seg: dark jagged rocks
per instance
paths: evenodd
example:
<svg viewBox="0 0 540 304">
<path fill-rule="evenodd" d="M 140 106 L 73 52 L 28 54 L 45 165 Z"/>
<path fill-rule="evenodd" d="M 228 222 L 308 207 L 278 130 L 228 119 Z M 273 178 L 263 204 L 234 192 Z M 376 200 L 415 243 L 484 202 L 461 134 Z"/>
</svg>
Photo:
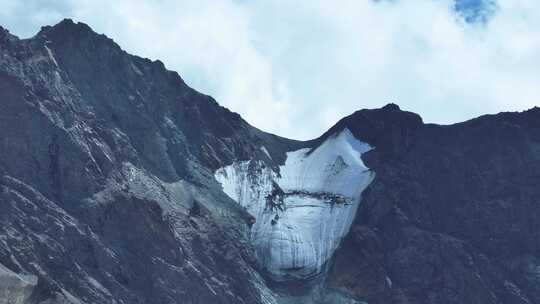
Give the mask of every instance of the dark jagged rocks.
<svg viewBox="0 0 540 304">
<path fill-rule="evenodd" d="M 424 125 L 413 115 L 388 106 L 376 111 L 363 110 L 339 122 L 351 128 L 359 130 L 357 134 L 377 147 L 364 157 L 376 170 L 376 178 L 366 191 L 351 232 L 336 255 L 329 279 L 329 285 L 366 300 L 370 303 L 540 303 L 540 200 L 540 109 L 536 108 L 520 113 L 504 113 L 486 116 L 450 126 Z M 361 128 L 374 122 L 378 126 L 396 126 L 379 133 L 371 128 L 366 136 Z M 379 120 L 385 116 L 392 121 Z"/>
<path fill-rule="evenodd" d="M 284 152 L 299 143 L 261 132 L 250 126 L 236 114 L 220 106 L 211 98 L 188 87 L 176 73 L 166 70 L 162 63 L 128 55 L 109 38 L 95 33 L 86 25 L 65 20 L 55 26 L 45 27 L 33 38 L 22 41 L 2 30 L 0 36 L 0 263 L 13 273 L 38 277 L 31 299 L 34 303 L 67 302 L 98 303 L 263 303 L 264 283 L 259 278 L 246 237 L 252 217 L 225 196 L 213 179 L 212 170 L 233 160 L 257 156 L 263 143 L 276 164 L 284 158 Z"/>
</svg>

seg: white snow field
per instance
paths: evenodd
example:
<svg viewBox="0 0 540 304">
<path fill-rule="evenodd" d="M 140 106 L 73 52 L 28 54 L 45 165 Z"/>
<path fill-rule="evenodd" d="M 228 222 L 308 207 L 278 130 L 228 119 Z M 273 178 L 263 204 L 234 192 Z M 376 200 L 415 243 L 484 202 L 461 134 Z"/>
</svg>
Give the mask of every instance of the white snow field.
<svg viewBox="0 0 540 304">
<path fill-rule="evenodd" d="M 365 166 L 361 159 L 361 154 L 370 150 L 371 146 L 356 139 L 347 128 L 341 132 L 329 138 L 311 153 L 309 148 L 288 152 L 285 165 L 281 166 L 279 172 L 275 172 L 261 161 L 249 161 L 237 162 L 216 171 L 215 178 L 222 184 L 224 192 L 234 200 L 247 209 L 256 219 L 251 232 L 251 239 L 256 249 L 256 254 L 259 261 L 276 281 L 309 278 L 321 272 L 324 264 L 332 255 L 350 228 L 360 201 L 362 191 L 370 184 L 375 174 Z"/>
</svg>

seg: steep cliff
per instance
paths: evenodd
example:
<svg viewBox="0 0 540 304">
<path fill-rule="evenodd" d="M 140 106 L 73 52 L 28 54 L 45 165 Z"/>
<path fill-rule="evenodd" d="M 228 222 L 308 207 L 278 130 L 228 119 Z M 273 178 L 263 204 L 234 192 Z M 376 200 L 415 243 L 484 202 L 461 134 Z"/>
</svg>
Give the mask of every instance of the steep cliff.
<svg viewBox="0 0 540 304">
<path fill-rule="evenodd" d="M 350 128 L 358 138 L 376 147 L 364 155 L 365 163 L 377 173 L 375 179 L 364 192 L 362 203 L 350 233 L 337 253 L 328 280 L 328 285 L 371 303 L 540 303 L 540 226 L 540 109 L 536 108 L 520 113 L 507 113 L 485 116 L 462 123 L 446 126 L 423 124 L 418 116 L 402 111 L 396 106 L 390 105 L 382 109 L 359 111 L 339 122 L 334 128 Z"/>
<path fill-rule="evenodd" d="M 211 98 L 189 88 L 177 73 L 166 70 L 162 64 L 127 54 L 110 39 L 94 32 L 85 24 L 65 20 L 52 27 L 44 27 L 33 39 L 21 40 L 2 29 L 0 35 L 0 262 L 13 273 L 37 276 L 37 284 L 31 300 L 39 303 L 53 300 L 86 303 L 261 303 L 273 301 L 260 277 L 247 238 L 250 215 L 224 195 L 213 177 L 214 169 L 248 157 L 272 158 L 277 165 L 285 156 L 284 151 L 299 144 L 260 131 L 250 126 L 236 114 L 221 107 Z M 263 154 L 260 146 L 268 147 Z"/>
</svg>

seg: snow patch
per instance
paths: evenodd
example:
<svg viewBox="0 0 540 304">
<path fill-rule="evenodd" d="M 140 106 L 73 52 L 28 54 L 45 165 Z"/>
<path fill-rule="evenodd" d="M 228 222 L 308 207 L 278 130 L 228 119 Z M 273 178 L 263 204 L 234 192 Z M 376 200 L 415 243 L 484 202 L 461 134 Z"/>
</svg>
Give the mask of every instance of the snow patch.
<svg viewBox="0 0 540 304">
<path fill-rule="evenodd" d="M 267 147 L 261 146 L 260 149 L 269 159 L 273 159 L 272 158 L 270 154 L 266 148 Z"/>
<path fill-rule="evenodd" d="M 279 175 L 261 161 L 250 161 L 236 162 L 231 165 L 217 170 L 214 176 L 221 184 L 225 193 L 248 210 L 257 219 L 251 230 L 251 239 L 255 247 L 258 260 L 274 279 L 280 281 L 291 279 L 306 278 L 319 274 L 325 264 L 337 248 L 341 240 L 347 233 L 351 225 L 360 201 L 362 191 L 370 184 L 375 174 L 365 166 L 361 159 L 361 154 L 369 151 L 372 147 L 356 139 L 349 130 L 345 130 L 329 138 L 312 152 L 309 148 L 288 152 L 285 164 L 279 168 Z"/>
<path fill-rule="evenodd" d="M 44 45 L 45 48 L 47 52 L 49 57 L 56 67 L 60 67 L 59 66 L 53 54 L 53 53 L 50 48 L 46 45 Z"/>
<path fill-rule="evenodd" d="M 140 76 L 144 76 L 144 73 L 132 62 L 130 62 L 130 65 L 133 71 Z"/>
</svg>

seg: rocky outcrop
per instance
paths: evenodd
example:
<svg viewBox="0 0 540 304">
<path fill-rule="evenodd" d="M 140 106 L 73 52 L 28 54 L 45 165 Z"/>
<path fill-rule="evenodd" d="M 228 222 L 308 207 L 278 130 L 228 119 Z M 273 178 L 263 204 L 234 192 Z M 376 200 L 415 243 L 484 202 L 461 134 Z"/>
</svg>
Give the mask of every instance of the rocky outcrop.
<svg viewBox="0 0 540 304">
<path fill-rule="evenodd" d="M 37 277 L 30 275 L 26 276 L 17 274 L 13 272 L 9 269 L 1 264 L 0 265 L 0 304 L 21 304 L 28 303 L 33 291 L 37 284 Z"/>
<path fill-rule="evenodd" d="M 522 113 L 504 113 L 482 117 L 452 126 L 424 124 L 413 114 L 401 111 L 394 105 L 379 110 L 358 112 L 339 123 L 357 130 L 357 135 L 376 147 L 363 158 L 376 171 L 376 178 L 366 191 L 353 228 L 337 254 L 329 278 L 329 285 L 371 303 L 539 303 L 538 267 L 540 232 L 538 225 L 540 218 L 540 209 L 538 204 L 540 175 L 540 109 L 536 108 Z"/>
<path fill-rule="evenodd" d="M 86 25 L 66 20 L 52 27 L 45 27 L 33 38 L 21 41 L 4 30 L 0 31 L 0 211 L 0 262 L 17 274 L 38 276 L 40 286 L 31 299 L 37 303 L 68 301 L 74 303 L 270 303 L 274 300 L 257 272 L 257 267 L 247 239 L 249 215 L 223 194 L 213 178 L 212 169 L 246 157 L 272 158 L 277 163 L 284 158 L 284 147 L 296 146 L 295 142 L 264 133 L 250 126 L 237 115 L 221 107 L 211 98 L 189 88 L 176 73 L 166 70 L 162 64 L 127 54 L 111 40 L 95 33 Z M 263 152 L 258 148 L 264 144 L 268 150 Z"/>
</svg>

